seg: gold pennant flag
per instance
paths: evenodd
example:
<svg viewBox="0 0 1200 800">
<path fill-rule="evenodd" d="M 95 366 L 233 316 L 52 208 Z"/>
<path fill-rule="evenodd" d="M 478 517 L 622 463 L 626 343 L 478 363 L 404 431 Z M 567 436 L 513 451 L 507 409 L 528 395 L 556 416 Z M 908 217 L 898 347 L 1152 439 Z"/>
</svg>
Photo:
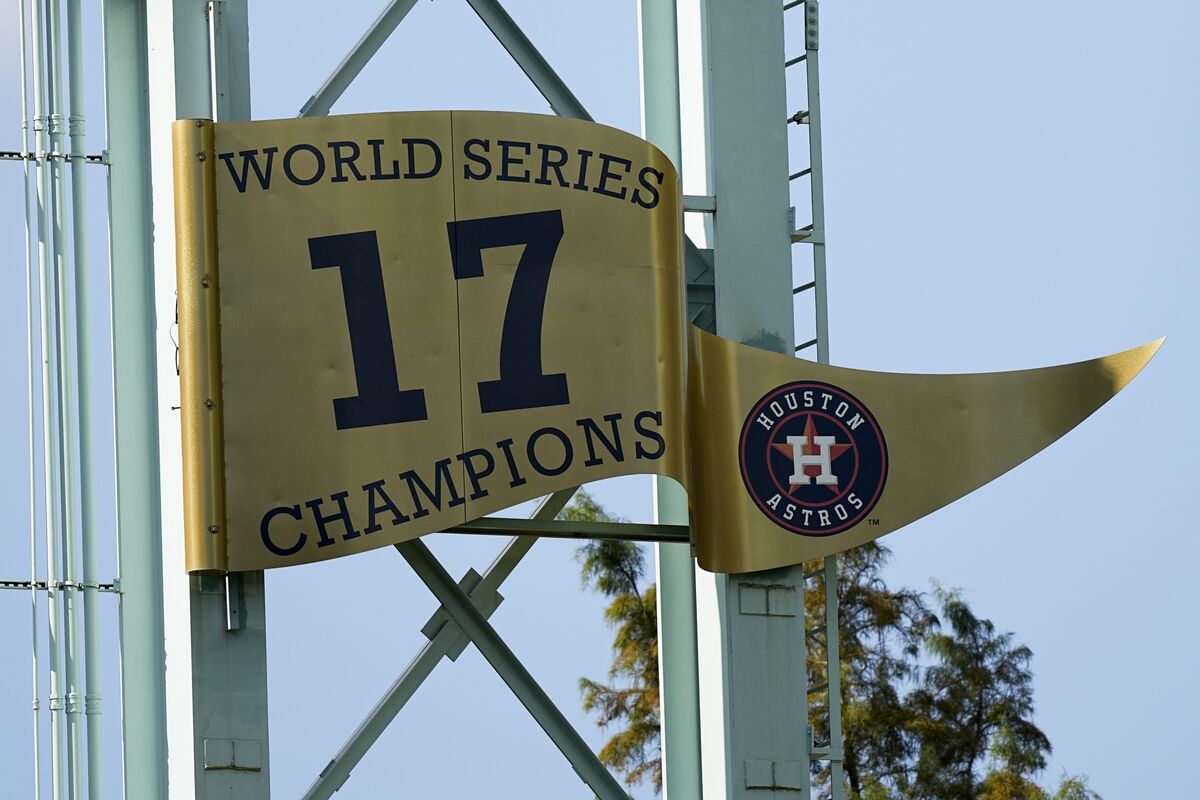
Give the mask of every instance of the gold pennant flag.
<svg viewBox="0 0 1200 800">
<path fill-rule="evenodd" d="M 871 541 L 932 512 L 996 478 L 1059 439 L 1124 387 L 1153 356 L 1163 339 L 1108 357 L 1066 365 L 1010 372 L 951 375 L 923 375 L 862 371 L 795 360 L 693 330 L 690 361 L 690 440 L 695 451 L 690 489 L 697 560 L 706 569 L 729 572 L 761 570 L 819 558 Z"/>
<path fill-rule="evenodd" d="M 240 571 L 312 562 L 396 543 L 478 518 L 563 488 L 620 475 L 643 473 L 672 476 L 690 491 L 696 557 L 706 570 L 740 572 L 790 564 L 846 549 L 898 528 L 989 481 L 1061 436 L 1121 388 L 1152 355 L 1158 343 L 1098 361 L 1025 372 L 955 376 L 889 375 L 817 365 L 710 336 L 686 324 L 679 179 L 667 158 L 639 138 L 598 124 L 534 115 L 481 112 L 421 112 L 223 124 L 191 119 L 175 123 L 175 148 L 181 386 L 188 569 L 194 572 Z"/>
</svg>

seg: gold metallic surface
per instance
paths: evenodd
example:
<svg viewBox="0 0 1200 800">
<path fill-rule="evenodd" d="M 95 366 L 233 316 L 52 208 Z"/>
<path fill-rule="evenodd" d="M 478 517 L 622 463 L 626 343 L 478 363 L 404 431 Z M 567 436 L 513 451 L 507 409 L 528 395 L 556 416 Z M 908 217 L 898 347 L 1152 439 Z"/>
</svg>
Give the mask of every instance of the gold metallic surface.
<svg viewBox="0 0 1200 800">
<path fill-rule="evenodd" d="M 636 473 L 669 475 L 690 490 L 693 544 L 701 567 L 740 573 L 802 562 L 860 545 L 925 515 L 1002 474 L 1062 436 L 1123 387 L 1151 357 L 1161 341 L 1095 361 L 1017 372 L 968 375 L 893 375 L 819 365 L 721 339 L 685 325 L 680 182 L 668 159 L 638 137 L 604 126 L 556 117 L 488 112 L 415 112 L 224 124 L 184 120 L 174 127 L 188 570 L 255 570 L 344 556 L 443 530 L 554 491 L 609 477 Z M 887 444 L 888 477 L 875 507 L 856 526 L 825 536 L 799 535 L 778 526 L 755 503 L 742 480 L 738 444 L 748 413 L 767 392 L 800 379 L 826 382 L 853 394 L 877 419 Z M 540 334 L 509 349 L 510 364 L 537 362 L 533 375 L 562 376 L 567 396 L 532 407 L 486 408 L 480 389 L 503 375 L 501 347 L 515 321 Z M 426 418 L 338 428 L 335 399 L 362 397 L 363 379 L 382 376 L 424 396 Z M 313 240 L 374 232 L 382 279 L 336 264 L 313 265 Z M 548 272 L 537 273 L 546 297 L 530 300 L 533 242 L 514 233 L 532 217 L 561 232 Z M 347 290 L 386 306 L 387 323 L 353 347 Z M 499 243 L 472 246 L 463 226 L 486 219 Z M 366 252 L 362 237 L 340 257 L 352 260 Z M 390 343 L 393 365 L 380 348 Z"/>
<path fill-rule="evenodd" d="M 604 126 L 547 116 L 479 112 L 423 112 L 221 124 L 216 126 L 218 231 L 222 268 L 221 307 L 230 570 L 258 569 L 336 557 L 414 538 L 565 487 L 627 473 L 684 471 L 684 336 L 680 188 L 669 160 L 644 140 Z M 548 211 L 561 211 L 563 232 L 549 275 L 540 352 L 543 373 L 565 373 L 571 401 L 566 405 L 483 413 L 477 384 L 499 378 L 499 349 L 522 244 L 485 249 L 482 276 L 455 280 L 447 222 Z M 376 231 L 400 389 L 424 391 L 427 420 L 338 430 L 332 400 L 358 393 L 340 269 L 310 267 L 309 238 Z M 437 162 L 428 144 L 414 144 L 417 163 L 410 166 L 407 142 L 436 142 L 442 161 L 436 176 L 376 180 L 372 141 L 381 142 L 383 173 L 431 172 Z M 632 201 L 638 170 L 645 166 L 664 174 L 658 203 L 650 210 Z M 249 167 L 243 192 L 233 178 L 243 152 L 255 151 L 264 170 L 268 149 L 274 147 L 271 184 L 266 190 Z M 634 426 L 640 412 L 662 413 L 656 432 L 672 444 L 659 459 Z M 345 164 L 337 181 L 333 144 L 337 141 L 358 147 L 361 179 Z M 311 149 L 288 154 L 297 143 L 317 148 L 325 162 L 325 177 L 305 186 L 284 178 L 285 163 L 304 181 L 318 171 Z M 472 139 L 475 155 L 489 160 L 491 175 L 485 180 L 469 179 L 466 169 L 484 170 L 462 153 Z M 435 505 L 403 475 L 411 471 L 436 494 L 440 476 L 443 495 Z M 543 170 L 539 145 L 553 145 L 552 163 L 567 157 L 567 165 Z M 264 547 L 263 519 L 273 509 L 286 509 L 266 522 L 272 540 L 287 556 Z M 342 494 L 352 525 L 335 518 L 321 527 L 316 518 L 339 514 Z M 466 470 L 468 460 L 481 475 L 478 492 Z M 604 448 L 601 434 L 619 450 L 619 458 Z M 611 157 L 603 184 L 601 154 Z M 541 473 L 530 465 L 535 456 L 546 469 Z"/>
<path fill-rule="evenodd" d="M 531 498 L 594 480 L 640 472 L 680 475 L 685 468 L 683 351 L 685 327 L 682 279 L 682 229 L 681 190 L 670 161 L 648 142 L 592 123 L 522 114 L 453 112 L 455 154 L 470 140 L 552 142 L 571 153 L 614 154 L 637 165 L 648 164 L 669 176 L 659 206 L 650 211 L 628 202 L 586 191 L 534 183 L 502 182 L 486 187 L 458 180 L 455 217 L 461 220 L 562 208 L 564 232 L 551 272 L 543 325 L 542 360 L 544 372 L 566 374 L 571 405 L 482 414 L 477 382 L 497 377 L 499 337 L 507 298 L 521 247 L 499 248 L 484 255 L 485 277 L 458 282 L 459 312 L 463 320 L 461 349 L 464 450 L 489 447 L 509 437 L 519 444 L 547 425 L 569 432 L 577 452 L 570 470 L 551 477 L 525 470 L 521 495 Z M 661 460 L 638 459 L 634 418 L 644 409 L 663 412 L 662 435 L 673 444 Z M 598 464 L 584 466 L 590 452 L 577 420 L 593 419 L 612 440 L 613 414 L 623 448 L 624 461 L 615 460 L 592 433 Z M 512 496 L 493 491 L 487 498 L 467 501 L 465 519 L 474 519 L 513 505 Z M 538 448 L 550 460 L 557 456 L 553 440 L 541 439 Z M 456 156 L 455 176 L 461 179 L 464 166 Z"/>
<path fill-rule="evenodd" d="M 1066 365 L 1010 372 L 948 375 L 920 375 L 861 371 L 803 361 L 748 347 L 692 329 L 690 365 L 693 537 L 700 566 L 715 572 L 747 572 L 798 563 L 836 553 L 877 538 L 930 513 L 998 477 L 1064 435 L 1125 386 L 1158 350 L 1161 340 L 1103 358 Z M 841 533 L 823 537 L 799 536 L 775 525 L 752 503 L 739 474 L 738 445 L 742 423 L 758 399 L 775 387 L 796 380 L 818 380 L 843 388 L 857 397 L 875 416 L 886 437 L 890 467 L 882 496 L 867 520 Z"/>
<path fill-rule="evenodd" d="M 184 462 L 184 516 L 186 543 L 186 561 L 189 572 L 223 572 L 227 569 L 226 552 L 227 537 L 225 497 L 223 416 L 216 215 L 214 184 L 213 124 L 204 120 L 179 121 L 173 125 L 173 154 L 175 185 L 181 415 Z"/>
</svg>

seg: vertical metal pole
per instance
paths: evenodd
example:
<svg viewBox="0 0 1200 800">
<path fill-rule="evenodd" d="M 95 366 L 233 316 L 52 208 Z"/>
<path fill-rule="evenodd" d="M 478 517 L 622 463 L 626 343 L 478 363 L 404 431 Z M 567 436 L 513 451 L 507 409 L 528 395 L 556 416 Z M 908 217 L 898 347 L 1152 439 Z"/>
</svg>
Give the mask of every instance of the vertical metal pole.
<svg viewBox="0 0 1200 800">
<path fill-rule="evenodd" d="M 51 727 L 52 795 L 55 800 L 62 799 L 64 772 L 59 620 L 58 551 L 56 539 L 61 522 L 57 505 L 60 488 L 57 469 L 57 411 L 55 399 L 58 395 L 57 367 L 54 342 L 55 228 L 50 219 L 52 204 L 52 146 L 48 137 L 47 24 L 43 0 L 32 0 L 33 35 L 34 127 L 37 139 L 37 160 L 39 295 L 42 419 L 45 519 L 46 530 L 48 647 L 49 667 L 49 706 Z"/>
<path fill-rule="evenodd" d="M 830 361 L 827 286 L 821 114 L 819 83 L 819 0 L 808 0 L 805 4 L 805 66 L 807 99 L 811 205 L 813 230 L 810 241 L 813 248 L 815 325 L 817 361 L 827 365 Z M 840 639 L 837 586 L 837 556 L 824 558 L 824 568 L 827 688 L 828 705 L 830 781 L 831 800 L 843 800 L 845 794 L 841 713 L 840 664 Z"/>
<path fill-rule="evenodd" d="M 179 414 L 171 409 L 178 395 L 174 344 L 167 332 L 175 320 L 174 213 L 169 122 L 179 118 L 249 119 L 250 114 L 247 12 L 245 0 L 175 0 L 148 5 L 147 36 L 151 50 L 150 97 L 154 183 L 164 189 L 155 197 L 155 259 L 159 280 L 156 293 L 161 438 L 159 464 L 162 492 L 164 603 L 167 620 L 169 789 L 171 798 L 254 800 L 269 797 L 269 777 L 264 580 L 261 572 L 230 576 L 229 581 L 188 576 L 183 569 Z"/>
<path fill-rule="evenodd" d="M 790 353 L 793 331 L 783 39 L 783 4 L 776 0 L 703 0 L 698 10 L 702 34 L 708 106 L 702 119 L 686 119 L 687 127 L 707 123 L 713 195 L 716 199 L 713 236 L 716 290 L 716 326 L 720 336 Z M 697 581 L 701 662 L 708 665 L 702 679 L 702 729 L 706 795 L 739 799 L 766 796 L 796 798 L 810 796 L 802 568 L 798 566 L 758 573 L 706 576 Z M 767 595 L 767 608 L 743 606 L 742 599 Z"/>
<path fill-rule="evenodd" d="M 662 715 L 663 794 L 669 800 L 673 797 L 698 800 L 702 797 L 700 751 L 700 722 L 696 632 L 695 565 L 689 544 L 660 543 L 656 546 L 659 656 Z M 643 134 L 680 168 L 682 155 L 680 126 L 677 28 L 675 0 L 640 0 L 639 9 Z M 670 478 L 655 477 L 655 521 L 660 523 L 688 524 L 687 492 Z"/>
<path fill-rule="evenodd" d="M 806 22 L 806 77 L 809 121 L 808 127 L 813 230 L 811 240 L 813 249 L 817 358 L 820 363 L 829 364 L 828 318 L 823 173 L 819 79 L 819 60 L 817 30 L 818 20 L 818 0 L 808 0 L 805 6 Z"/>
<path fill-rule="evenodd" d="M 59 480 L 55 498 L 60 520 L 57 533 L 61 549 L 62 611 L 64 645 L 67 777 L 67 796 L 73 800 L 82 797 L 83 734 L 80 677 L 78 585 L 74 493 L 78 420 L 74 401 L 75 363 L 73 356 L 72 316 L 74 293 L 74 276 L 67 266 L 67 243 L 64 234 L 63 207 L 66 179 L 63 168 L 67 149 L 64 123 L 61 42 L 61 10 L 59 0 L 47 0 L 47 54 L 49 58 L 48 107 L 50 114 L 52 224 L 53 228 L 55 287 L 55 359 L 58 375 L 58 390 L 55 395 L 58 450 L 55 454 L 58 465 Z"/>
<path fill-rule="evenodd" d="M 85 139 L 82 13 L 80 0 L 67 0 L 68 45 L 69 119 L 75 295 L 76 362 L 78 400 L 79 484 L 81 516 L 80 533 L 82 546 L 84 666 L 85 670 L 83 706 L 86 722 L 87 748 L 87 783 L 89 800 L 100 800 L 103 794 L 100 719 L 101 708 L 98 629 L 98 595 L 94 545 L 100 514 L 94 486 L 98 465 L 92 430 L 94 414 L 90 325 L 91 309 L 94 299 L 90 290 L 87 226 Z"/>
<path fill-rule="evenodd" d="M 828 707 L 830 780 L 830 800 L 843 800 L 845 795 L 843 756 L 843 745 L 841 733 L 840 645 L 840 640 L 837 581 L 837 556 L 827 556 L 824 562 L 824 594 L 826 641 Z"/>
<path fill-rule="evenodd" d="M 110 161 L 108 191 L 112 299 L 113 375 L 116 442 L 121 688 L 125 800 L 161 800 L 168 797 L 163 592 L 158 455 L 158 400 L 155 363 L 156 339 L 154 296 L 151 172 L 149 159 L 148 50 L 145 0 L 103 0 L 103 23 L 107 149 Z"/>
<path fill-rule="evenodd" d="M 24 0 L 18 0 L 19 22 L 19 63 L 20 75 L 22 147 L 26 156 L 23 162 L 23 195 L 25 232 L 24 251 L 25 261 L 27 328 L 27 387 L 29 482 L 30 565 L 31 599 L 32 735 L 34 800 L 41 800 L 40 684 L 37 575 L 38 569 L 37 458 L 35 428 L 35 383 L 37 372 L 35 363 L 34 330 L 35 279 L 34 274 L 32 223 L 30 161 L 33 148 L 29 123 L 28 71 L 29 66 L 26 45 L 28 29 Z"/>
</svg>

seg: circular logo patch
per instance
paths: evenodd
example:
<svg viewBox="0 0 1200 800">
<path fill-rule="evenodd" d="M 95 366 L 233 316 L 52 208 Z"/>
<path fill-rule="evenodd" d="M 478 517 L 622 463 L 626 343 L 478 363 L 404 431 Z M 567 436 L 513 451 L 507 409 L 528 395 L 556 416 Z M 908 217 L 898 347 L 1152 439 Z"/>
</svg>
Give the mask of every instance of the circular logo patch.
<svg viewBox="0 0 1200 800">
<path fill-rule="evenodd" d="M 849 392 L 824 382 L 802 381 L 783 385 L 766 394 L 749 413 L 742 428 L 739 447 L 740 470 L 747 489 L 761 511 L 780 527 L 803 536 L 824 536 L 844 531 L 864 519 L 876 505 L 886 481 L 888 464 L 886 444 L 878 422 L 865 406 Z"/>
</svg>

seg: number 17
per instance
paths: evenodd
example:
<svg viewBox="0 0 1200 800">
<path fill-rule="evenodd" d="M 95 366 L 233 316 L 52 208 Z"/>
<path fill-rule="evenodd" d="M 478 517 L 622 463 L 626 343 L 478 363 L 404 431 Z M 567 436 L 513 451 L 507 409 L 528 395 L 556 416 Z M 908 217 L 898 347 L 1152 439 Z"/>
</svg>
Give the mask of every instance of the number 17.
<svg viewBox="0 0 1200 800">
<path fill-rule="evenodd" d="M 541 343 L 545 303 L 550 272 L 563 233 L 562 212 L 555 210 L 449 222 L 447 228 L 455 280 L 483 277 L 482 250 L 525 244 L 511 286 L 501 335 L 498 379 L 481 381 L 477 386 L 483 413 L 569 404 L 567 379 L 565 373 L 543 373 Z M 308 239 L 312 269 L 339 267 L 358 394 L 333 400 L 336 426 L 340 430 L 423 420 L 428 418 L 423 389 L 400 390 L 376 232 L 366 231 Z"/>
</svg>

